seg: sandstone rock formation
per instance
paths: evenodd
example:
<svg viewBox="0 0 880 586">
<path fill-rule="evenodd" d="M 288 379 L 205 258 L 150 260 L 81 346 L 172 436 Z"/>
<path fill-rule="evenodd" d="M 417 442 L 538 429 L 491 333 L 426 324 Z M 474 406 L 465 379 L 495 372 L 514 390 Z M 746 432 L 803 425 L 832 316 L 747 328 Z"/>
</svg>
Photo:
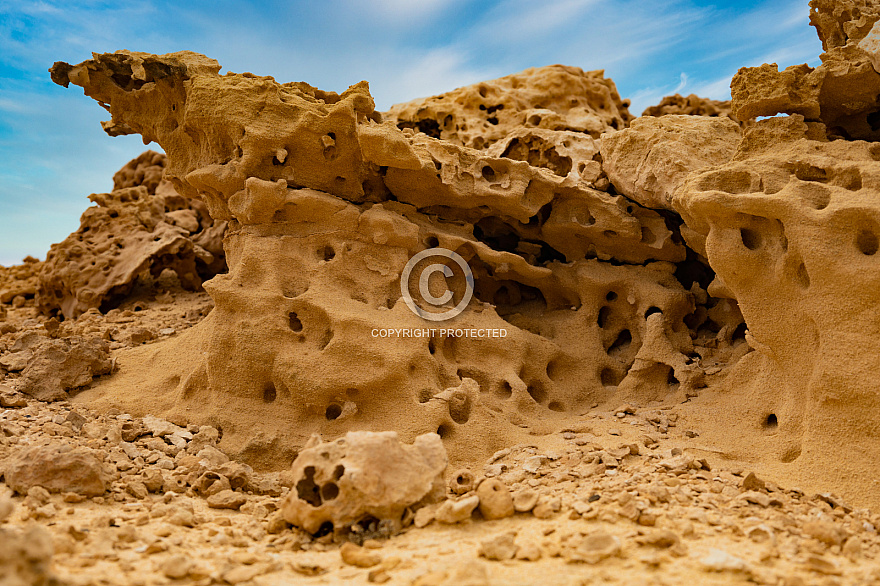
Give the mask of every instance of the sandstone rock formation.
<svg viewBox="0 0 880 586">
<path fill-rule="evenodd" d="M 683 398 L 705 384 L 699 360 L 725 359 L 740 320 L 734 302 L 721 306 L 704 294 L 713 274 L 680 241 L 677 218 L 641 206 L 614 193 L 601 169 L 596 135 L 626 125 L 630 118 L 612 83 L 598 74 L 556 65 L 465 88 L 431 101 L 440 104 L 462 103 L 461 114 L 438 139 L 429 122 L 446 111 L 413 105 L 397 106 L 385 122 L 375 109 L 364 82 L 339 95 L 251 74 L 219 75 L 217 62 L 188 52 L 160 56 L 117 51 L 75 66 L 59 63 L 51 70 L 56 83 L 75 83 L 110 109 L 114 132 L 124 128 L 160 143 L 168 154 L 166 176 L 182 196 L 203 201 L 215 221 L 227 221 L 228 272 L 204 284 L 217 306 L 197 328 L 159 348 L 145 348 L 124 371 L 135 380 L 150 380 L 156 395 L 104 393 L 102 401 L 136 410 L 159 406 L 168 417 L 198 419 L 224 428 L 224 447 L 259 466 L 278 466 L 278 454 L 294 453 L 312 433 L 338 434 L 374 426 L 397 429 L 408 442 L 423 432 L 439 432 L 455 459 L 478 457 L 467 439 L 473 433 L 490 438 L 479 454 L 488 455 L 524 427 L 540 430 L 559 413 L 578 413 L 614 396 L 618 389 L 655 398 L 678 392 Z M 478 340 L 452 332 L 417 338 L 397 336 L 394 331 L 423 329 L 427 322 L 410 312 L 400 293 L 400 273 L 414 253 L 440 246 L 462 255 L 474 273 L 474 296 L 465 312 L 447 324 L 459 330 L 504 330 L 507 336 Z M 227 411 L 230 399 L 254 416 L 245 426 Z M 449 281 L 460 301 L 463 275 Z M 447 389 L 456 389 L 457 401 L 446 400 Z"/>
<path fill-rule="evenodd" d="M 344 437 L 331 442 L 322 442 L 316 435 L 294 461 L 291 471 L 293 489 L 283 501 L 281 511 L 287 521 L 312 533 L 320 531 L 346 531 L 356 524 L 367 525 L 371 522 L 383 522 L 393 532 L 401 528 L 404 511 L 410 507 L 417 508 L 418 502 L 442 499 L 444 494 L 443 474 L 447 465 L 447 456 L 439 435 L 431 434 L 419 435 L 411 446 L 400 444 L 396 432 L 349 432 Z"/>
<path fill-rule="evenodd" d="M 880 444 L 877 430 L 880 322 L 877 318 L 876 260 L 880 241 L 880 163 L 876 143 L 842 138 L 877 139 L 871 123 L 880 105 L 876 103 L 878 76 L 861 45 L 880 18 L 877 8 L 856 2 L 812 2 L 812 18 L 826 49 L 822 65 L 814 70 L 802 65 L 777 74 L 775 64 L 740 71 L 733 83 L 733 112 L 739 119 L 789 114 L 749 123 L 740 138 L 731 121 L 727 135 L 719 129 L 722 120 L 677 116 L 638 120 L 629 128 L 603 138 L 602 151 L 609 179 L 625 194 L 641 202 L 678 211 L 685 224 L 680 230 L 688 246 L 711 266 L 716 275 L 706 291 L 713 297 L 735 299 L 749 328 L 742 334 L 756 351 L 736 365 L 723 387 L 728 393 L 715 396 L 717 413 L 726 413 L 727 426 L 744 424 L 754 432 L 733 442 L 721 430 L 713 434 L 713 441 L 739 454 L 767 454 L 777 470 L 797 462 L 788 472 L 805 481 L 847 482 L 849 494 L 870 500 L 870 490 L 857 481 Z M 860 457 L 841 458 L 835 447 L 844 444 Z"/>
<path fill-rule="evenodd" d="M 686 97 L 677 94 L 662 98 L 661 102 L 644 110 L 641 115 L 656 117 L 667 115 L 685 115 L 729 118 L 733 119 L 730 100 L 721 101 L 704 98 L 691 93 Z"/>
<path fill-rule="evenodd" d="M 184 288 L 195 289 L 200 287 L 203 279 L 210 278 L 225 268 L 222 240 L 226 222 L 214 222 L 201 200 L 180 196 L 162 176 L 165 163 L 165 156 L 148 150 L 121 169 L 114 177 L 114 190 L 108 194 L 92 194 L 89 199 L 98 205 L 88 208 L 82 216 L 80 228 L 61 243 L 53 245 L 40 271 L 37 292 L 38 306 L 44 313 L 72 318 L 91 308 L 111 309 L 132 290 L 138 277 L 146 273 L 156 277 L 165 269 L 174 270 Z"/>
<path fill-rule="evenodd" d="M 34 298 L 37 291 L 37 276 L 44 263 L 32 257 L 26 257 L 21 265 L 6 267 L 0 266 L 0 304 L 11 304 L 19 297 L 18 304 L 22 304 L 25 300 Z M 0 305 L 0 312 L 4 311 Z"/>
<path fill-rule="evenodd" d="M 880 32 L 880 9 L 875 3 L 865 0 L 810 0 L 810 22 L 816 28 L 823 45 L 822 65 L 814 69 L 805 64 L 790 67 L 780 73 L 776 64 L 767 64 L 753 68 L 742 68 L 733 79 L 731 89 L 733 114 L 742 121 L 781 113 L 802 115 L 809 121 L 819 121 L 825 124 L 829 136 L 851 139 L 876 140 L 880 137 L 880 105 L 877 100 L 880 89 L 880 74 L 874 65 L 878 58 L 876 39 Z"/>
</svg>

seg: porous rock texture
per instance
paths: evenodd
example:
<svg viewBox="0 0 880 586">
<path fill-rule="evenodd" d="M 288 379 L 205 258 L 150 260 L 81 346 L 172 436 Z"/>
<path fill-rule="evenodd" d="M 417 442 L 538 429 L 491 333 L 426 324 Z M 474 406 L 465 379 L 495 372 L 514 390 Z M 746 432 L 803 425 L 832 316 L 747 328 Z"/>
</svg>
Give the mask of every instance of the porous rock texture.
<svg viewBox="0 0 880 586">
<path fill-rule="evenodd" d="M 293 463 L 291 470 L 292 489 L 280 506 L 286 521 L 313 534 L 324 528 L 340 531 L 367 520 L 386 524 L 392 533 L 402 528 L 402 518 L 407 508 L 417 509 L 417 504 L 441 500 L 446 496 L 443 475 L 447 465 L 447 454 L 438 434 L 426 434 L 416 437 L 412 445 L 401 445 L 395 432 L 350 432 L 333 442 L 323 442 L 317 435 L 308 443 Z"/>
<path fill-rule="evenodd" d="M 114 175 L 114 190 L 108 194 L 93 194 L 88 198 L 97 205 L 89 208 L 82 215 L 80 228 L 61 243 L 53 245 L 40 271 L 36 293 L 38 306 L 43 313 L 69 318 L 76 317 L 91 308 L 98 308 L 105 312 L 115 307 L 135 286 L 139 277 L 146 274 L 157 278 L 164 269 L 173 269 L 183 287 L 192 290 L 200 288 L 202 282 L 226 268 L 222 244 L 225 222 L 213 220 L 201 200 L 182 196 L 162 177 L 165 161 L 164 154 L 148 151 L 130 162 Z"/>
<path fill-rule="evenodd" d="M 733 118 L 730 101 L 721 101 L 705 98 L 692 94 L 685 97 L 678 94 L 664 97 L 658 104 L 648 107 L 642 112 L 642 116 L 652 116 L 656 117 L 668 115 L 684 115 Z"/>
<path fill-rule="evenodd" d="M 621 192 L 645 204 L 645 197 L 661 195 L 660 203 L 679 213 L 686 224 L 680 230 L 689 247 L 709 263 L 717 275 L 706 290 L 712 297 L 735 299 L 748 325 L 745 338 L 755 350 L 732 369 L 718 393 L 705 393 L 699 405 L 684 409 L 695 422 L 707 418 L 724 422 L 705 437 L 706 444 L 738 459 L 761 458 L 768 467 L 808 484 L 834 483 L 845 486 L 849 497 L 876 503 L 876 490 L 863 477 L 876 472 L 880 386 L 880 331 L 877 258 L 880 239 L 880 150 L 877 143 L 843 138 L 877 139 L 871 123 L 880 106 L 876 101 L 880 79 L 860 45 L 880 17 L 873 3 L 813 1 L 811 15 L 826 50 L 821 66 L 811 71 L 805 64 L 777 74 L 773 65 L 741 70 L 733 82 L 733 111 L 741 120 L 784 112 L 790 115 L 748 122 L 741 139 L 733 127 L 727 136 L 718 131 L 720 120 L 668 115 L 647 123 L 640 119 L 628 129 L 603 139 L 602 150 L 608 175 Z M 691 146 L 695 153 L 681 158 L 675 174 L 669 173 L 661 154 L 684 151 L 683 143 Z M 729 428 L 751 428 L 751 432 L 732 439 Z"/>
<path fill-rule="evenodd" d="M 158 142 L 168 155 L 165 176 L 183 197 L 204 202 L 212 218 L 229 224 L 225 244 L 230 271 L 204 283 L 216 306 L 202 324 L 167 343 L 120 356 L 121 373 L 82 400 L 223 427 L 223 447 L 257 466 L 280 468 L 315 432 L 339 436 L 352 429 L 395 429 L 406 442 L 427 431 L 441 434 L 454 461 L 484 457 L 523 433 L 547 433 L 557 420 L 623 393 L 652 400 L 676 393 L 684 398 L 706 384 L 699 360 L 727 363 L 749 348 L 736 336 L 741 320 L 736 304 L 706 297 L 711 271 L 682 244 L 675 215 L 654 211 L 614 193 L 601 169 L 596 135 L 626 126 L 630 118 L 612 83 L 599 73 L 554 65 L 439 95 L 424 113 L 421 104 L 397 106 L 387 118 L 375 110 L 365 81 L 339 94 L 250 74 L 219 74 L 218 62 L 188 51 L 161 56 L 120 51 L 73 66 L 58 62 L 51 70 L 57 84 L 75 83 L 110 109 L 113 131 L 131 131 Z M 441 333 L 426 337 L 382 336 L 382 329 L 424 329 L 427 323 L 409 310 L 400 294 L 400 273 L 414 253 L 438 246 L 460 253 L 474 271 L 475 295 L 463 313 L 444 325 L 462 329 L 506 330 L 503 338 L 477 338 Z M 460 298 L 464 277 L 457 273 L 448 283 Z M 148 381 L 152 393 L 131 392 Z M 470 438 L 486 438 L 477 447 Z"/>
<path fill-rule="evenodd" d="M 0 304 L 12 303 L 16 298 L 21 297 L 21 302 L 35 297 L 37 290 L 37 276 L 42 267 L 42 262 L 35 258 L 28 256 L 21 265 L 6 267 L 0 266 Z"/>
<path fill-rule="evenodd" d="M 877 98 L 880 91 L 880 46 L 877 42 L 880 31 L 880 6 L 870 0 L 810 0 L 810 21 L 817 31 L 824 50 L 820 67 L 812 68 L 805 64 L 790 67 L 780 72 L 776 64 L 765 64 L 759 67 L 741 68 L 731 83 L 732 111 L 737 120 L 747 121 L 762 116 L 773 116 L 780 113 L 803 115 L 808 121 L 824 122 L 828 136 L 850 139 L 880 140 L 880 105 Z"/>
</svg>

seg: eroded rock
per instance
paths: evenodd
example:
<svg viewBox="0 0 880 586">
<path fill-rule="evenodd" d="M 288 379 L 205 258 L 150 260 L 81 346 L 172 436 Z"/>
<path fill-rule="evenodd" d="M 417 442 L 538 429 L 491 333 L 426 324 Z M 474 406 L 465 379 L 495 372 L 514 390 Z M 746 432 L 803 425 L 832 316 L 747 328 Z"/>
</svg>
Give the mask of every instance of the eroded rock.
<svg viewBox="0 0 880 586">
<path fill-rule="evenodd" d="M 335 530 L 342 530 L 369 517 L 399 527 L 405 509 L 415 505 L 424 499 L 443 495 L 444 487 L 442 476 L 447 464 L 446 452 L 437 434 L 427 434 L 417 437 L 412 445 L 401 444 L 395 432 L 349 432 L 344 437 L 332 442 L 315 441 L 304 449 L 293 463 L 292 474 L 295 484 L 289 495 L 282 502 L 281 509 L 287 521 L 312 533 L 318 532 L 327 522 Z"/>
<path fill-rule="evenodd" d="M 32 487 L 39 486 L 51 492 L 73 493 L 86 496 L 100 496 L 106 491 L 105 477 L 101 461 L 92 450 L 80 447 L 74 448 L 64 444 L 54 443 L 42 446 L 20 448 L 10 456 L 5 465 L 5 481 L 8 486 L 20 494 L 27 494 Z"/>
<path fill-rule="evenodd" d="M 183 287 L 192 290 L 200 288 L 202 281 L 225 269 L 222 239 L 226 222 L 214 222 L 201 200 L 180 196 L 162 176 L 165 164 L 165 156 L 148 150 L 121 169 L 114 177 L 114 190 L 108 194 L 93 194 L 89 198 L 96 206 L 88 208 L 82 215 L 80 228 L 61 243 L 53 245 L 40 271 L 36 294 L 39 308 L 46 314 L 60 314 L 68 318 L 76 317 L 91 308 L 112 309 L 132 290 L 138 277 L 147 274 L 157 277 L 167 268 L 174 271 Z"/>
</svg>

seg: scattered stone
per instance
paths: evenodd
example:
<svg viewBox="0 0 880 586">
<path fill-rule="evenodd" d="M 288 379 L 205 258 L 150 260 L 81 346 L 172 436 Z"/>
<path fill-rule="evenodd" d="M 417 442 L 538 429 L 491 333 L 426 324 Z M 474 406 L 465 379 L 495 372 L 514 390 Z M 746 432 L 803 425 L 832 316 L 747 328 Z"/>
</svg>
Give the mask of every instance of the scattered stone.
<svg viewBox="0 0 880 586">
<path fill-rule="evenodd" d="M 470 519 L 473 512 L 480 503 L 479 497 L 474 495 L 458 500 L 447 500 L 441 504 L 435 513 L 435 517 L 438 522 L 449 524 L 459 523 Z"/>
<path fill-rule="evenodd" d="M 457 495 L 463 495 L 473 490 L 476 484 L 474 475 L 470 470 L 466 469 L 461 469 L 454 473 L 449 483 L 449 487 L 452 492 Z"/>
<path fill-rule="evenodd" d="M 746 561 L 738 557 L 732 555 L 720 549 L 712 548 L 707 555 L 700 560 L 700 563 L 706 571 L 717 572 L 723 572 L 725 571 L 750 573 L 750 566 Z"/>
<path fill-rule="evenodd" d="M 479 497 L 479 510 L 485 519 L 489 520 L 505 518 L 513 515 L 515 511 L 514 502 L 512 497 L 508 488 L 504 483 L 497 479 L 487 479 L 480 483 L 475 494 Z"/>
<path fill-rule="evenodd" d="M 825 521 L 811 521 L 804 523 L 802 529 L 804 534 L 830 546 L 842 546 L 846 536 L 843 530 L 834 523 Z"/>
<path fill-rule="evenodd" d="M 73 448 L 64 444 L 51 444 L 45 446 L 21 448 L 14 453 L 6 467 L 5 477 L 7 485 L 18 493 L 25 494 L 32 486 L 41 486 L 51 492 L 70 492 L 88 496 L 97 496 L 103 494 L 106 489 L 101 462 L 90 449 L 79 447 Z"/>
<path fill-rule="evenodd" d="M 378 565 L 382 560 L 381 556 L 374 552 L 350 542 L 341 545 L 340 554 L 343 562 L 349 565 L 364 568 L 372 567 Z"/>
<path fill-rule="evenodd" d="M 186 578 L 189 574 L 193 564 L 189 556 L 182 554 L 178 554 L 170 557 L 163 562 L 160 567 L 162 573 L 167 577 L 176 580 Z"/>
<path fill-rule="evenodd" d="M 515 511 L 523 513 L 532 511 L 532 510 L 537 504 L 539 496 L 535 490 L 531 489 L 522 489 L 513 494 L 513 502 Z"/>
<path fill-rule="evenodd" d="M 566 560 L 569 562 L 581 562 L 594 564 L 607 558 L 618 555 L 621 550 L 621 543 L 619 538 L 604 531 L 600 530 L 583 537 L 574 547 L 568 549 L 566 553 Z"/>
<path fill-rule="evenodd" d="M 482 541 L 479 550 L 479 555 L 493 561 L 501 561 L 513 559 L 517 552 L 518 548 L 515 543 L 516 533 L 505 533 L 488 540 Z"/>
<path fill-rule="evenodd" d="M 765 482 L 757 477 L 754 472 L 750 472 L 743 480 L 741 486 L 744 491 L 760 491 L 765 490 Z"/>
<path fill-rule="evenodd" d="M 207 503 L 210 508 L 219 509 L 227 509 L 238 510 L 248 501 L 245 495 L 226 489 L 214 494 L 207 498 Z"/>
</svg>

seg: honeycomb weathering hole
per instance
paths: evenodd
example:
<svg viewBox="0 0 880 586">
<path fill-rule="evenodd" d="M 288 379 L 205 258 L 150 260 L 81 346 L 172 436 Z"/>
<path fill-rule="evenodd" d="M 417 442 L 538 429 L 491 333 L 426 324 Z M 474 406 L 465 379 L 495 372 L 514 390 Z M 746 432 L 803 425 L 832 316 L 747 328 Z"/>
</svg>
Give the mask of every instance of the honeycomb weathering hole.
<svg viewBox="0 0 880 586">
<path fill-rule="evenodd" d="M 303 477 L 297 482 L 296 487 L 298 497 L 311 505 L 316 507 L 321 506 L 322 500 L 318 486 L 314 481 L 316 470 L 313 466 L 306 466 L 303 471 Z"/>
<path fill-rule="evenodd" d="M 759 232 L 748 228 L 741 228 L 740 233 L 742 242 L 745 247 L 750 250 L 756 250 L 762 246 L 762 239 Z"/>
<path fill-rule="evenodd" d="M 295 312 L 290 312 L 288 318 L 289 316 L 289 326 L 292 331 L 296 332 L 300 332 L 303 330 L 303 326 L 302 322 L 299 318 Z"/>
<path fill-rule="evenodd" d="M 334 403 L 329 405 L 326 409 L 325 414 L 327 420 L 334 420 L 340 417 L 342 413 L 342 407 L 339 405 Z"/>
<path fill-rule="evenodd" d="M 863 254 L 869 256 L 876 254 L 880 245 L 880 240 L 876 234 L 870 230 L 864 229 L 859 232 L 856 238 L 856 245 L 859 251 Z"/>
<path fill-rule="evenodd" d="M 774 430 L 778 428 L 778 420 L 776 414 L 769 414 L 765 419 L 763 423 L 763 427 L 767 430 Z"/>
<path fill-rule="evenodd" d="M 264 387 L 263 394 L 263 401 L 267 403 L 274 402 L 277 397 L 277 392 L 274 384 L 270 382 Z"/>
</svg>

